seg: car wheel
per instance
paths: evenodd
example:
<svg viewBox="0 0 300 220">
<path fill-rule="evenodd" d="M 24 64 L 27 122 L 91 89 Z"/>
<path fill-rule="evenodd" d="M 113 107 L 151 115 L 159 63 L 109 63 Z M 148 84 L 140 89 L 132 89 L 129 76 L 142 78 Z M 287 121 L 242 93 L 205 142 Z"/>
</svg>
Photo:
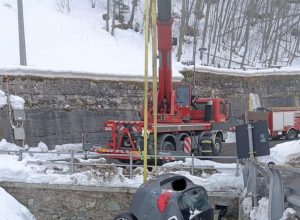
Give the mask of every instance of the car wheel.
<svg viewBox="0 0 300 220">
<path fill-rule="evenodd" d="M 218 137 L 216 137 L 215 140 L 215 142 L 213 146 L 212 153 L 213 156 L 218 156 L 221 151 L 222 146 L 222 142 L 220 138 Z"/>
<path fill-rule="evenodd" d="M 113 219 L 116 220 L 137 220 L 132 213 L 128 212 L 123 212 L 119 214 Z"/>
<path fill-rule="evenodd" d="M 291 140 L 296 139 L 297 135 L 298 135 L 296 131 L 294 129 L 290 129 L 287 134 L 286 138 L 287 140 Z"/>
</svg>

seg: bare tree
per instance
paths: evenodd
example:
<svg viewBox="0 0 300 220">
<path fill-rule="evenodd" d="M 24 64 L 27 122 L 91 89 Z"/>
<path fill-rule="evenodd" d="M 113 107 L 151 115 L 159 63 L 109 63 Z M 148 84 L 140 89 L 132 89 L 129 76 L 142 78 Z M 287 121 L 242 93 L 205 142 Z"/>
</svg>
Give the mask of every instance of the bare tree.
<svg viewBox="0 0 300 220">
<path fill-rule="evenodd" d="M 253 16 L 255 11 L 256 3 L 251 0 L 250 0 L 248 9 L 247 14 L 247 21 L 246 28 L 244 36 L 244 39 L 242 44 L 244 47 L 244 51 L 243 53 L 241 66 L 242 68 L 244 67 L 246 55 L 248 51 L 249 40 L 250 36 L 249 37 L 250 31 L 250 26 L 252 22 Z"/>
<path fill-rule="evenodd" d="M 182 51 L 182 47 L 184 39 L 185 30 L 186 28 L 185 23 L 186 25 L 187 8 L 187 2 L 186 0 L 182 0 L 181 16 L 180 29 L 179 34 L 179 38 L 177 54 L 177 61 L 178 63 L 181 59 Z"/>
<path fill-rule="evenodd" d="M 206 10 L 205 20 L 203 32 L 202 43 L 201 47 L 205 48 L 203 47 L 205 47 L 205 42 L 207 34 L 208 24 L 209 19 L 210 9 L 212 2 L 211 4 L 211 0 L 209 0 L 207 1 Z M 201 51 L 200 54 L 200 58 L 202 61 L 203 57 L 203 51 Z"/>
<path fill-rule="evenodd" d="M 92 8 L 95 8 L 96 4 L 96 0 L 91 0 L 91 4 Z"/>
<path fill-rule="evenodd" d="M 191 0 L 182 0 L 182 8 L 181 10 L 182 12 L 180 25 L 179 40 L 177 54 L 177 61 L 180 61 L 182 53 L 182 49 L 185 33 L 186 35 L 187 28 L 189 25 L 189 23 L 192 12 L 194 6 L 195 0 L 189 1 Z M 201 1 L 202 2 L 201 0 L 197 0 L 197 1 Z"/>
<path fill-rule="evenodd" d="M 107 6 L 106 21 L 106 31 L 109 32 L 109 26 L 110 12 L 110 0 L 107 0 Z"/>
<path fill-rule="evenodd" d="M 70 13 L 70 7 L 69 0 L 57 0 L 56 3 L 59 11 L 61 11 L 63 13 Z"/>
<path fill-rule="evenodd" d="M 111 35 L 114 36 L 115 34 L 115 20 L 116 6 L 116 0 L 113 0 L 113 6 L 112 15 L 113 13 L 112 17 L 113 15 L 112 20 L 112 24 Z"/>
<path fill-rule="evenodd" d="M 130 18 L 128 22 L 128 27 L 131 29 L 133 29 L 133 23 L 135 12 L 135 11 L 137 4 L 137 0 L 132 0 L 132 7 L 131 14 Z"/>
</svg>

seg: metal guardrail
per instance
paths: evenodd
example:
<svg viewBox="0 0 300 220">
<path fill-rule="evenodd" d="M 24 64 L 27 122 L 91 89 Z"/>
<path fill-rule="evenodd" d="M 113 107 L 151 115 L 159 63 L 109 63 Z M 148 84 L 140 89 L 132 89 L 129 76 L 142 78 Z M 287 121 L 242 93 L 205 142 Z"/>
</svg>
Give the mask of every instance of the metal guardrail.
<svg viewBox="0 0 300 220">
<path fill-rule="evenodd" d="M 129 156 L 130 160 L 129 159 L 129 164 L 106 164 L 80 163 L 74 162 L 76 156 L 81 157 L 85 160 L 97 157 L 97 158 L 102 157 L 120 156 L 120 154 L 100 154 L 92 152 L 85 151 L 82 153 L 72 151 L 68 152 L 49 152 L 29 151 L 22 149 L 17 151 L 7 150 L 0 150 L 0 154 L 14 154 L 18 156 L 18 161 L 23 161 L 23 154 L 44 154 L 65 155 L 69 155 L 69 157 L 65 158 L 48 161 L 28 161 L 29 163 L 36 164 L 43 164 L 70 165 L 70 172 L 73 173 L 75 172 L 74 166 L 95 166 L 100 167 L 107 166 L 116 166 L 129 167 L 129 178 L 133 178 L 133 168 L 139 167 L 143 167 L 142 165 L 134 164 L 132 153 L 126 154 L 122 154 L 122 156 Z M 175 166 L 169 167 L 165 166 L 164 168 L 170 168 L 179 169 L 190 170 L 191 175 L 194 175 L 195 169 L 236 169 L 235 176 L 240 176 L 240 171 L 239 162 L 236 156 L 196 156 L 193 154 L 190 156 L 171 156 L 178 160 L 182 159 L 191 158 L 191 166 Z M 221 167 L 209 166 L 195 166 L 195 159 L 236 159 L 236 167 L 234 168 Z M 155 157 L 155 155 L 148 155 L 147 159 L 151 159 Z M 166 155 L 157 155 L 157 158 L 164 158 Z M 154 168 L 155 166 L 148 165 L 148 168 Z M 57 161 L 68 160 L 68 162 L 59 162 Z M 159 167 L 164 167 L 162 166 L 156 166 Z"/>
<path fill-rule="evenodd" d="M 280 166 L 273 163 L 268 163 L 268 167 L 271 172 L 270 179 L 273 180 L 273 183 L 270 181 L 270 184 L 277 186 L 278 190 L 274 190 L 271 194 L 272 194 L 272 198 L 270 208 L 271 220 L 277 219 L 277 216 L 282 215 L 286 205 L 287 205 L 295 210 L 298 217 L 300 217 L 300 168 L 293 167 L 289 166 Z M 281 174 L 288 174 L 292 174 L 293 183 L 291 185 L 291 179 L 286 180 Z M 278 207 L 278 201 L 280 201 L 279 205 L 282 205 Z"/>
<path fill-rule="evenodd" d="M 284 210 L 288 207 L 292 208 L 296 211 L 296 215 L 300 218 L 300 168 L 298 167 L 276 165 L 273 163 L 266 164 L 255 162 L 254 167 L 246 163 L 243 175 L 244 175 L 244 181 L 247 188 L 247 192 L 252 194 L 253 197 L 264 196 L 269 196 L 269 201 L 268 220 L 276 220 L 280 219 L 283 215 Z M 249 183 L 252 178 L 257 179 L 256 184 L 254 188 Z M 249 171 L 251 169 L 255 169 L 256 176 L 252 177 Z M 263 180 L 259 185 L 258 183 L 261 178 L 258 174 L 259 173 L 263 176 Z"/>
</svg>

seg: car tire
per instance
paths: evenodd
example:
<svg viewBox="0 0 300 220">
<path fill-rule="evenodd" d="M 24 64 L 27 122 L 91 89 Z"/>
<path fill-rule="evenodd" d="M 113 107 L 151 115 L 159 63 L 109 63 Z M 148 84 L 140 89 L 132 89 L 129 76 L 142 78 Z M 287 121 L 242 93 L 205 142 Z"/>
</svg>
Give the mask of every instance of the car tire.
<svg viewBox="0 0 300 220">
<path fill-rule="evenodd" d="M 114 218 L 113 220 L 137 220 L 133 214 L 129 212 L 123 212 L 119 214 L 115 217 Z"/>
<path fill-rule="evenodd" d="M 296 130 L 292 129 L 290 129 L 287 134 L 286 137 L 287 140 L 291 140 L 296 139 L 298 134 Z"/>
<path fill-rule="evenodd" d="M 220 138 L 218 137 L 216 137 L 215 140 L 212 150 L 212 155 L 214 156 L 218 156 L 221 151 L 222 146 L 222 142 Z"/>
</svg>

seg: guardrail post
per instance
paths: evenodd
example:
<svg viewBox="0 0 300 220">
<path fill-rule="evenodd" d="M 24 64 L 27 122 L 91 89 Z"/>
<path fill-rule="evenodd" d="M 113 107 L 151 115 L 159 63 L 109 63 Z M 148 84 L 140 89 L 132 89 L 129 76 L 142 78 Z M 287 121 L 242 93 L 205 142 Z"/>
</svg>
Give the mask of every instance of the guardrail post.
<svg viewBox="0 0 300 220">
<path fill-rule="evenodd" d="M 18 161 L 22 161 L 22 159 L 23 149 L 19 149 Z"/>
<path fill-rule="evenodd" d="M 130 150 L 130 168 L 129 166 L 130 172 L 130 179 L 132 179 L 133 171 L 133 166 L 132 168 L 133 162 L 132 153 Z"/>
<path fill-rule="evenodd" d="M 70 162 L 71 174 L 75 173 L 74 172 L 74 150 L 72 150 L 71 153 L 71 160 Z"/>
<path fill-rule="evenodd" d="M 192 164 L 191 175 L 194 175 L 194 154 L 192 154 Z"/>
<path fill-rule="evenodd" d="M 87 152 L 88 151 L 84 151 L 84 160 L 87 160 L 88 159 Z"/>
<path fill-rule="evenodd" d="M 269 163 L 267 169 L 270 178 L 269 191 L 269 198 L 268 219 L 271 220 L 277 220 L 281 218 L 283 214 L 284 210 L 284 191 L 282 179 L 279 170 L 272 168 L 272 165 L 274 165 L 274 163 Z"/>
<path fill-rule="evenodd" d="M 236 172 L 235 176 L 238 177 L 239 175 L 239 159 L 237 159 L 236 162 Z"/>
<path fill-rule="evenodd" d="M 248 124 L 247 130 L 248 130 L 249 149 L 250 156 L 249 161 L 250 159 L 250 164 L 249 169 L 250 167 L 249 174 L 250 174 L 252 198 L 253 203 L 254 207 L 258 206 L 257 186 L 257 176 L 255 164 L 255 159 L 253 142 L 252 135 L 252 128 L 253 128 L 251 124 Z"/>
</svg>

